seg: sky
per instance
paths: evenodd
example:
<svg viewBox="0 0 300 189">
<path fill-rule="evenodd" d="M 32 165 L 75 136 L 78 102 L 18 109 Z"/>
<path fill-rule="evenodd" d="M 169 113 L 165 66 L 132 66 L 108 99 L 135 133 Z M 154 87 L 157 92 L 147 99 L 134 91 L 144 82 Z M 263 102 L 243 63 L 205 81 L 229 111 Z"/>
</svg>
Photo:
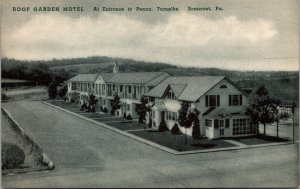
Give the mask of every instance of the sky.
<svg viewBox="0 0 300 189">
<path fill-rule="evenodd" d="M 45 60 L 97 56 L 107 56 L 155 62 L 162 62 L 182 66 L 205 67 L 214 67 L 224 69 L 266 71 L 294 71 L 299 70 L 299 10 L 298 0 L 205 0 L 106 0 L 79 0 L 75 1 L 61 0 L 45 0 L 41 1 L 25 0 L 1 0 L 1 57 L 13 58 L 23 60 Z M 134 8 L 132 12 L 93 11 L 93 7 L 101 7 Z M 34 7 L 59 7 L 61 11 L 34 11 Z M 188 11 L 188 7 L 210 7 L 213 11 Z M 176 7 L 180 11 L 171 11 L 167 12 L 157 11 L 157 7 Z M 63 11 L 63 7 L 75 7 L 82 7 L 84 11 Z M 29 7 L 29 11 L 13 11 L 13 7 Z M 152 8 L 153 11 L 137 12 L 136 7 Z M 215 6 L 221 7 L 223 11 L 216 11 Z"/>
</svg>

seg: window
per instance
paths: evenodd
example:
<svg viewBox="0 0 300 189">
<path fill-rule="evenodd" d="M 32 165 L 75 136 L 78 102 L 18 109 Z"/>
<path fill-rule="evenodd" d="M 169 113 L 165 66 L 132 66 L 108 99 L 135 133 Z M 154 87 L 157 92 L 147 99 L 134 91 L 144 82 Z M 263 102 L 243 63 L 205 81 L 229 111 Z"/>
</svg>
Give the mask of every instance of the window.
<svg viewBox="0 0 300 189">
<path fill-rule="evenodd" d="M 212 127 L 212 120 L 206 119 L 205 120 L 205 126 L 210 127 Z"/>
<path fill-rule="evenodd" d="M 220 120 L 219 123 L 220 128 L 224 128 L 224 120 Z"/>
<path fill-rule="evenodd" d="M 167 120 L 171 120 L 176 121 L 177 116 L 176 112 L 172 112 L 168 111 L 166 113 L 166 118 Z"/>
<path fill-rule="evenodd" d="M 128 86 L 128 93 L 131 93 L 131 86 Z"/>
<path fill-rule="evenodd" d="M 120 92 L 123 92 L 123 85 L 120 85 Z"/>
<path fill-rule="evenodd" d="M 113 92 L 115 89 L 115 84 L 111 85 L 113 86 Z"/>
<path fill-rule="evenodd" d="M 205 103 L 206 107 L 211 107 L 220 106 L 220 96 L 218 95 L 206 95 L 205 98 Z"/>
<path fill-rule="evenodd" d="M 251 125 L 249 119 L 244 118 L 242 119 L 233 119 L 233 135 L 238 135 L 251 134 L 255 134 L 256 132 L 256 127 L 252 127 L 252 123 Z"/>
<path fill-rule="evenodd" d="M 169 99 L 175 99 L 175 95 L 174 95 L 173 91 L 169 90 L 166 95 L 166 98 Z"/>
<path fill-rule="evenodd" d="M 242 105 L 242 99 L 243 99 L 242 95 L 229 95 L 229 106 L 237 106 Z"/>
<path fill-rule="evenodd" d="M 221 85 L 220 88 L 224 89 L 222 88 L 229 88 L 225 85 Z"/>
<path fill-rule="evenodd" d="M 126 104 L 126 110 L 129 111 L 130 111 L 130 104 Z"/>
</svg>

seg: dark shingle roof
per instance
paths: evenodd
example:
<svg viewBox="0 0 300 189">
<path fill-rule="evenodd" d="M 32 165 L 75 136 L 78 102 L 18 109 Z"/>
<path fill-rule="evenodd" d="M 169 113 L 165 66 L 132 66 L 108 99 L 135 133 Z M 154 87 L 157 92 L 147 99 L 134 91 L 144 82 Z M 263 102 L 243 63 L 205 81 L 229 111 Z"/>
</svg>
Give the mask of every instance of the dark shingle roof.
<svg viewBox="0 0 300 189">
<path fill-rule="evenodd" d="M 129 84 L 146 84 L 150 83 L 152 85 L 156 85 L 159 83 L 164 79 L 169 76 L 169 74 L 162 72 L 135 72 L 133 73 L 115 73 L 108 81 L 108 83 L 112 83 Z"/>
<path fill-rule="evenodd" d="M 180 95 L 183 91 L 187 85 L 185 84 L 173 84 L 169 85 L 172 90 L 177 98 L 178 97 L 180 96 Z"/>
<path fill-rule="evenodd" d="M 78 74 L 78 75 L 68 80 L 69 81 L 74 81 L 89 82 L 93 82 L 97 79 L 98 75 L 99 74 Z"/>
<path fill-rule="evenodd" d="M 161 98 L 169 85 L 175 89 L 174 89 L 179 91 L 182 89 L 181 94 L 177 97 L 178 100 L 191 101 L 193 101 L 192 102 L 197 100 L 209 90 L 218 83 L 226 77 L 222 76 L 184 76 L 182 77 L 170 77 L 166 79 L 157 86 L 147 93 L 144 95 L 147 96 L 157 97 Z M 175 85 L 180 85 L 180 88 L 179 86 L 174 88 Z M 182 90 L 184 84 L 185 85 L 184 90 L 183 88 Z"/>
<path fill-rule="evenodd" d="M 115 73 L 113 73 L 101 73 L 99 74 L 106 83 L 114 74 Z"/>
</svg>

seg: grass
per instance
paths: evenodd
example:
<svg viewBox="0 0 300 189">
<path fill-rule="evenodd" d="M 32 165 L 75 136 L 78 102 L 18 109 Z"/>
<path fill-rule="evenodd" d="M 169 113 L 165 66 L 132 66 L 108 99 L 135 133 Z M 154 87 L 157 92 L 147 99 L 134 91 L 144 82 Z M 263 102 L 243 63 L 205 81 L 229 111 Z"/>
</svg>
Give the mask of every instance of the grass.
<svg viewBox="0 0 300 189">
<path fill-rule="evenodd" d="M 25 171 L 39 170 L 45 168 L 45 167 L 42 162 L 42 156 L 41 152 L 34 147 L 31 142 L 26 139 L 27 138 L 23 136 L 14 129 L 11 124 L 7 117 L 1 112 L 1 140 L 2 148 L 5 148 L 5 144 L 8 143 L 17 145 L 21 148 L 25 155 L 25 160 L 21 167 L 18 167 L 22 169 L 27 168 Z M 5 171 L 7 172 L 2 172 L 2 174 L 7 174 L 8 172 L 6 171 L 13 172 L 19 172 L 18 168 L 14 169 L 10 169 Z M 3 153 L 2 156 L 4 155 Z"/>
<path fill-rule="evenodd" d="M 274 136 L 263 135 L 259 134 L 261 135 L 251 136 L 243 137 L 233 138 L 229 138 L 227 139 L 231 139 L 247 145 L 254 145 L 265 144 L 277 142 L 288 142 L 289 140 L 281 138 L 274 137 Z"/>
<path fill-rule="evenodd" d="M 187 145 L 185 145 L 185 137 L 183 134 L 175 135 L 173 134 L 169 131 L 162 132 L 154 131 L 147 131 L 141 130 L 139 131 L 130 131 L 128 132 L 132 134 L 140 137 L 158 144 L 172 149 L 178 151 L 187 151 L 198 150 L 202 150 L 210 148 L 217 148 L 232 147 L 236 146 L 236 145 L 226 142 L 222 140 L 215 139 L 215 140 L 204 139 L 196 140 L 189 136 L 187 136 Z"/>
</svg>

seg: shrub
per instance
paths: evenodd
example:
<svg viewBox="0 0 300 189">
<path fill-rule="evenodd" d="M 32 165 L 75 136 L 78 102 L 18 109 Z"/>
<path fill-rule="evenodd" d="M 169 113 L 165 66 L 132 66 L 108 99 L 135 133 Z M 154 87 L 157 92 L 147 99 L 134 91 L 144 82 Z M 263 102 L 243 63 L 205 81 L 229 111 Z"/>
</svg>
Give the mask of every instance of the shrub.
<svg viewBox="0 0 300 189">
<path fill-rule="evenodd" d="M 104 113 L 108 113 L 108 111 L 106 107 L 104 107 L 103 110 Z"/>
<path fill-rule="evenodd" d="M 4 100 L 9 100 L 9 96 L 2 92 L 1 93 L 1 99 Z"/>
<path fill-rule="evenodd" d="M 110 115 L 115 115 L 115 110 L 113 109 L 111 109 L 110 113 L 112 114 Z"/>
<path fill-rule="evenodd" d="M 174 134 L 180 134 L 180 130 L 179 127 L 177 123 L 176 122 L 171 130 L 171 133 Z"/>
<path fill-rule="evenodd" d="M 128 120 L 132 120 L 132 118 L 130 114 L 128 114 L 126 118 Z"/>
<path fill-rule="evenodd" d="M 66 95 L 67 91 L 68 91 L 67 86 L 64 86 L 58 90 L 58 94 L 60 97 L 64 97 Z"/>
<path fill-rule="evenodd" d="M 286 120 L 290 118 L 290 115 L 286 112 L 281 113 L 279 115 L 279 119 L 284 120 Z"/>
<path fill-rule="evenodd" d="M 17 145 L 9 143 L 3 143 L 2 146 L 2 170 L 9 169 L 19 168 L 22 163 L 23 165 L 25 158 L 25 154 L 21 148 Z"/>
<path fill-rule="evenodd" d="M 167 128 L 165 120 L 162 120 L 159 126 L 158 131 L 163 132 L 164 131 L 168 131 L 168 128 Z"/>
</svg>

